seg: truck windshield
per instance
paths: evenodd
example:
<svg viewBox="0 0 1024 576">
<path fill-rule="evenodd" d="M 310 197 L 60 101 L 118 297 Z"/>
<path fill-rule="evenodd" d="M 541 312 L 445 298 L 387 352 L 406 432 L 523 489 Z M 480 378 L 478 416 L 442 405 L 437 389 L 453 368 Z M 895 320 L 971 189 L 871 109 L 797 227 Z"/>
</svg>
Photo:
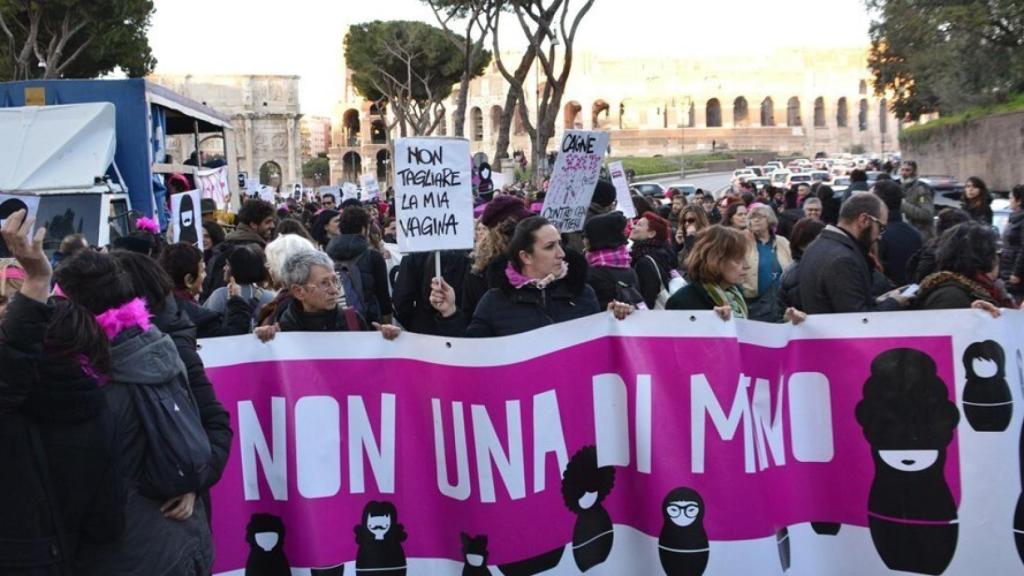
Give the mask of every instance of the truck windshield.
<svg viewBox="0 0 1024 576">
<path fill-rule="evenodd" d="M 74 234 L 84 234 L 91 245 L 95 245 L 98 239 L 100 212 L 100 202 L 105 198 L 99 194 L 41 196 L 36 219 L 37 226 L 46 226 L 46 232 L 43 247 L 46 252 L 58 250 L 63 237 Z"/>
</svg>

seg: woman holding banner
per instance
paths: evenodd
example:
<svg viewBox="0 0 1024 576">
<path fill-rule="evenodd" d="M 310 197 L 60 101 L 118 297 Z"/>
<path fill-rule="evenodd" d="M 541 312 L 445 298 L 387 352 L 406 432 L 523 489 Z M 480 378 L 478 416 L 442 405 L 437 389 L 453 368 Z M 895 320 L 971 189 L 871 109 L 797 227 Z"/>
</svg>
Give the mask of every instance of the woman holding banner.
<svg viewBox="0 0 1024 576">
<path fill-rule="evenodd" d="M 430 301 L 441 317 L 439 323 L 444 334 L 451 336 L 486 337 L 512 335 L 598 313 L 600 309 L 593 289 L 586 282 L 587 263 L 579 253 L 563 251 L 559 231 L 543 217 L 536 216 L 525 219 L 518 224 L 509 245 L 504 266 L 490 268 L 495 273 L 491 279 L 493 287 L 484 296 L 470 319 L 456 307 L 454 290 L 443 279 L 434 278 Z M 612 300 L 608 307 L 619 319 L 625 318 L 634 307 Z"/>
</svg>

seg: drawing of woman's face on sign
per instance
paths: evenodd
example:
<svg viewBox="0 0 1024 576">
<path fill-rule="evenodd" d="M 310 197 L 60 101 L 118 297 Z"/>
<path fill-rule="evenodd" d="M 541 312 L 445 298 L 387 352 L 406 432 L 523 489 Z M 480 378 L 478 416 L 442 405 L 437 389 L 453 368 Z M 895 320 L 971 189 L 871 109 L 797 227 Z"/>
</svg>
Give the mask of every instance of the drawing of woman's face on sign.
<svg viewBox="0 0 1024 576">
<path fill-rule="evenodd" d="M 190 194 L 185 194 L 181 199 L 179 210 L 179 223 L 180 230 L 179 241 L 194 244 L 198 243 L 198 236 L 196 228 L 196 224 L 194 203 Z"/>
<path fill-rule="evenodd" d="M 28 207 L 26 203 L 19 199 L 15 198 L 10 198 L 0 203 L 0 228 L 10 216 L 19 210 L 26 210 L 28 213 Z M 10 257 L 9 251 L 1 236 L 0 239 L 0 257 Z"/>
</svg>

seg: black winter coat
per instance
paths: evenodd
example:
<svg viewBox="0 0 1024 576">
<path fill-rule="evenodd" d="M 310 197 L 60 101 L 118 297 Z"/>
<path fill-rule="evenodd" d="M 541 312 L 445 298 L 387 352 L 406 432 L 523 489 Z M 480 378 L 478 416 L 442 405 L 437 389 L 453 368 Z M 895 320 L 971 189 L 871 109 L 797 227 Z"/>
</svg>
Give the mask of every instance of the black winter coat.
<svg viewBox="0 0 1024 576">
<path fill-rule="evenodd" d="M 799 269 L 800 300 L 806 313 L 814 314 L 896 310 L 900 308 L 899 302 L 889 299 L 877 304 L 872 293 L 873 277 L 865 254 L 849 234 L 837 227 L 828 226 L 804 251 Z"/>
<path fill-rule="evenodd" d="M 8 307 L 6 318 L 0 330 L 0 506 L 4 520 L 0 524 L 0 574 L 16 574 L 20 576 L 72 575 L 74 560 L 80 552 L 117 538 L 124 529 L 124 486 L 120 479 L 113 418 L 95 379 L 84 374 L 78 364 L 70 359 L 43 353 L 43 338 L 54 307 L 17 294 Z"/>
<path fill-rule="evenodd" d="M 394 289 L 393 300 L 395 318 L 405 330 L 415 333 L 437 335 L 442 334 L 437 324 L 437 313 L 430 303 L 431 281 L 435 273 L 435 257 L 432 253 L 415 253 L 403 257 Z M 442 252 L 442 277 L 455 291 L 458 307 L 462 307 L 462 294 L 464 281 L 470 271 L 470 260 L 465 252 L 455 251 Z"/>
<path fill-rule="evenodd" d="M 645 256 L 636 258 L 633 266 L 639 281 L 639 288 L 648 309 L 654 309 L 657 297 L 663 288 L 667 290 L 671 272 L 675 267 L 675 258 L 668 247 L 652 250 L 649 259 Z"/>
<path fill-rule="evenodd" d="M 357 265 L 361 272 L 362 292 L 362 301 L 365 307 L 365 317 L 368 322 L 380 322 L 384 316 L 390 316 L 393 312 L 386 261 L 380 253 L 370 248 L 369 242 L 364 236 L 356 234 L 347 234 L 333 238 L 327 246 L 326 252 L 335 262 L 359 258 Z"/>
<path fill-rule="evenodd" d="M 307 313 L 299 300 L 292 299 L 278 321 L 279 328 L 283 332 L 297 331 L 310 332 L 333 332 L 350 331 L 349 322 L 346 317 L 345 309 L 339 306 L 333 310 L 325 312 Z M 358 325 L 360 330 L 367 330 L 367 323 L 353 308 L 350 313 L 355 315 L 354 324 Z"/>
<path fill-rule="evenodd" d="M 1024 280 L 1024 209 L 1011 214 L 1005 227 L 1003 236 L 1002 253 L 1000 259 L 1000 276 L 1006 283 L 1013 274 Z M 1015 287 L 1007 284 L 1008 288 L 1018 293 L 1024 290 L 1024 283 Z"/>
<path fill-rule="evenodd" d="M 507 261 L 501 258 L 497 258 L 489 263 L 481 273 L 475 272 L 472 265 L 468 268 L 463 279 L 461 291 L 456 293 L 458 298 L 461 294 L 461 300 L 458 308 L 468 316 L 472 316 L 483 297 L 492 286 L 488 284 L 491 278 L 499 278 Z"/>
<path fill-rule="evenodd" d="M 212 518 L 212 512 L 210 508 L 209 489 L 219 481 L 229 457 L 233 436 L 229 414 L 217 398 L 213 385 L 205 373 L 205 368 L 198 353 L 197 330 L 186 313 L 178 308 L 178 299 L 168 298 L 163 308 L 157 311 L 154 318 L 154 323 L 161 331 L 170 336 L 186 369 L 190 391 L 196 403 L 203 426 L 211 446 L 213 458 L 210 464 L 210 475 L 198 495 L 206 504 L 208 520 Z M 228 302 L 230 307 L 232 301 L 238 300 L 242 306 L 248 306 L 242 299 L 237 297 Z"/>
<path fill-rule="evenodd" d="M 505 275 L 506 260 L 499 260 L 487 269 L 496 275 L 489 279 L 493 287 L 484 296 L 470 320 L 460 311 L 449 318 L 438 320 L 446 336 L 489 337 L 514 335 L 550 325 L 573 320 L 600 312 L 596 295 L 591 287 L 586 284 L 587 266 L 585 258 L 577 252 L 567 250 L 565 258 L 569 265 L 568 276 L 541 290 L 531 286 L 515 289 Z"/>
<path fill-rule="evenodd" d="M 886 229 L 879 239 L 879 255 L 885 275 L 897 286 L 902 286 L 908 283 L 912 271 L 908 269 L 908 265 L 913 255 L 919 251 L 923 245 L 921 234 L 916 228 L 903 221 L 900 212 L 890 213 L 890 219 Z"/>
<path fill-rule="evenodd" d="M 800 266 L 800 260 L 795 260 L 783 273 L 780 280 L 780 289 L 778 295 L 779 309 L 782 310 L 792 307 L 802 311 L 803 309 L 800 298 L 799 270 Z"/>
<path fill-rule="evenodd" d="M 666 310 L 713 310 L 715 307 L 714 301 L 704 288 L 698 283 L 691 283 L 675 292 L 669 299 L 666 305 Z"/>
<path fill-rule="evenodd" d="M 240 335 L 251 332 L 252 308 L 243 298 L 236 296 L 228 299 L 226 314 L 203 307 L 190 298 L 176 297 L 175 298 L 177 308 L 185 314 L 194 326 L 197 338 L 207 338 Z"/>
<path fill-rule="evenodd" d="M 606 309 L 610 301 L 617 300 L 634 305 L 644 300 L 639 291 L 639 280 L 635 270 L 631 268 L 618 268 L 603 266 L 589 266 L 587 273 L 587 284 L 594 290 L 600 311 Z"/>
</svg>

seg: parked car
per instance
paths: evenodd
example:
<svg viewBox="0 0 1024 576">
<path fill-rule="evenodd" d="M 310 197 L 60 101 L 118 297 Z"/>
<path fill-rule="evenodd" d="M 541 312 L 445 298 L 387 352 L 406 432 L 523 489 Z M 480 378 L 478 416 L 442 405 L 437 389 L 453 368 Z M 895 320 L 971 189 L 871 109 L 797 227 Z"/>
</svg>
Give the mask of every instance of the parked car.
<svg viewBox="0 0 1024 576">
<path fill-rule="evenodd" d="M 785 188 L 791 188 L 793 185 L 803 183 L 809 184 L 813 184 L 813 179 L 812 174 L 808 173 L 797 173 L 795 174 L 791 174 L 786 178 L 785 183 Z"/>
<path fill-rule="evenodd" d="M 756 190 L 761 191 L 767 186 L 771 185 L 771 179 L 766 177 L 758 177 L 756 178 L 750 178 L 746 180 L 746 182 L 755 186 Z"/>
<path fill-rule="evenodd" d="M 631 185 L 631 190 L 647 198 L 651 198 L 659 200 L 663 199 L 665 195 L 665 187 L 661 184 L 657 182 L 638 182 Z"/>
<path fill-rule="evenodd" d="M 829 172 L 822 170 L 817 170 L 809 173 L 809 174 L 814 182 L 827 182 L 831 180 L 831 175 Z"/>
<path fill-rule="evenodd" d="M 918 179 L 930 185 L 937 195 L 941 193 L 950 192 L 955 192 L 962 195 L 964 188 L 963 183 L 958 182 L 954 177 L 946 175 L 922 175 Z"/>
<path fill-rule="evenodd" d="M 993 227 L 999 232 L 1001 236 L 1012 212 L 1009 205 L 1009 198 L 995 198 L 991 205 L 993 212 Z"/>
<path fill-rule="evenodd" d="M 697 186 L 691 184 L 685 183 L 670 186 L 665 193 L 666 198 L 671 195 L 673 190 L 681 192 L 688 198 L 692 196 L 697 190 Z"/>
<path fill-rule="evenodd" d="M 771 178 L 772 185 L 776 187 L 785 187 L 787 178 L 793 173 L 789 170 L 785 169 L 779 169 L 772 173 Z"/>
<path fill-rule="evenodd" d="M 849 176 L 836 176 L 831 183 L 831 187 L 836 195 L 840 195 L 845 194 L 851 184 L 851 180 Z"/>
</svg>

